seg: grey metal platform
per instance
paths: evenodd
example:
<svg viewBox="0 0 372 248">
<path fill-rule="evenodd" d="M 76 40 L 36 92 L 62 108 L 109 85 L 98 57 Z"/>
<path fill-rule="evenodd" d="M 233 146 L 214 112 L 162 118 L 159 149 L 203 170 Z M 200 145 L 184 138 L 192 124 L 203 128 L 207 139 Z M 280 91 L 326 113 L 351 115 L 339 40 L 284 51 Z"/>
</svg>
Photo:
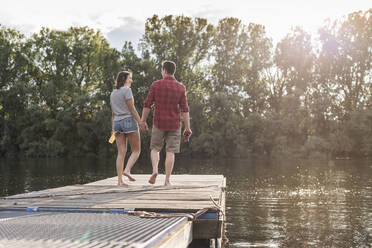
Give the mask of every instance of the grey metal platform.
<svg viewBox="0 0 372 248">
<path fill-rule="evenodd" d="M 49 247 L 129 247 L 133 248 L 158 247 L 186 247 L 192 240 L 192 232 L 191 223 L 184 217 L 149 219 L 123 214 L 95 213 L 64 213 L 42 212 L 10 211 L 0 211 L 0 248 L 21 247 Z M 183 244 L 177 240 L 176 232 L 182 232 L 182 236 Z M 188 228 L 190 234 L 185 236 L 184 233 Z"/>
</svg>

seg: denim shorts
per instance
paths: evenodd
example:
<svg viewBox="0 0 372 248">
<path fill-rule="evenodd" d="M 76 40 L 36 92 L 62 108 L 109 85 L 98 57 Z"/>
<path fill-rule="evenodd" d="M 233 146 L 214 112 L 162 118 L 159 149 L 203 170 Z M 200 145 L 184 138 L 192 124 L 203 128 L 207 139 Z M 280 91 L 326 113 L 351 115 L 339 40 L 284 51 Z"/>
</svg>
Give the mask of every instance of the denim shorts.
<svg viewBox="0 0 372 248">
<path fill-rule="evenodd" d="M 132 117 L 127 117 L 125 118 L 114 122 L 113 129 L 114 127 L 114 133 L 127 133 L 136 132 L 138 129 L 138 124 L 136 120 L 131 116 Z"/>
</svg>

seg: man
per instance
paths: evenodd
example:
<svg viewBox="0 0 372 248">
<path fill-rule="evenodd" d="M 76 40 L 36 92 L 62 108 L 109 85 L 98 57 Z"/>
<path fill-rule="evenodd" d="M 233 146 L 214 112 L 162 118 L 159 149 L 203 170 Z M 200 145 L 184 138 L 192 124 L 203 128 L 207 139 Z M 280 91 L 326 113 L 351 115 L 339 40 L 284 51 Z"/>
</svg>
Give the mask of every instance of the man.
<svg viewBox="0 0 372 248">
<path fill-rule="evenodd" d="M 176 80 L 174 76 L 176 69 L 176 64 L 171 61 L 165 61 L 162 65 L 162 75 L 163 79 L 153 82 L 144 104 L 141 121 L 145 123 L 153 104 L 155 105 L 153 119 L 153 125 L 150 148 L 151 152 L 151 159 L 153 170 L 153 172 L 149 180 L 149 184 L 154 184 L 158 173 L 159 153 L 163 147 L 165 140 L 166 148 L 165 170 L 166 174 L 164 185 L 166 186 L 170 185 L 170 176 L 173 169 L 175 157 L 175 153 L 179 153 L 180 150 L 181 134 L 180 116 L 181 114 L 185 127 L 183 134 L 186 137 L 190 137 L 192 133 L 190 128 L 189 109 L 186 94 L 186 89 L 184 85 Z"/>
</svg>

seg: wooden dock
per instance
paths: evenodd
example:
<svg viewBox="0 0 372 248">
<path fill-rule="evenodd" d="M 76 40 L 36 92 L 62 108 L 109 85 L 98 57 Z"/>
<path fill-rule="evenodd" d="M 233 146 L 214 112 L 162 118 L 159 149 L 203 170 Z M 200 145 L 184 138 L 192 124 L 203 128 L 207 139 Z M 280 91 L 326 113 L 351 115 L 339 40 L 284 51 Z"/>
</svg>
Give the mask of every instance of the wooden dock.
<svg viewBox="0 0 372 248">
<path fill-rule="evenodd" d="M 177 214 L 185 214 L 185 222 L 175 230 L 171 230 L 164 238 L 159 237 L 158 243 L 152 247 L 177 247 L 170 245 L 170 241 L 178 247 L 185 247 L 196 242 L 196 240 L 208 240 L 215 243 L 215 247 L 221 247 L 224 234 L 225 210 L 225 200 L 226 178 L 221 175 L 172 175 L 172 186 L 163 187 L 164 175 L 159 175 L 156 184 L 152 185 L 147 182 L 151 175 L 132 175 L 136 178 L 136 182 L 128 182 L 129 186 L 116 186 L 117 177 L 106 179 L 82 185 L 74 185 L 5 197 L 0 200 L 0 221 L 2 211 L 13 211 L 24 210 L 41 212 L 98 213 L 119 213 L 123 214 L 141 213 L 138 211 L 153 212 L 173 216 Z M 189 218 L 187 214 L 193 214 L 202 209 L 207 209 L 206 213 L 196 219 Z M 143 247 L 141 246 L 129 246 L 133 247 Z"/>
</svg>

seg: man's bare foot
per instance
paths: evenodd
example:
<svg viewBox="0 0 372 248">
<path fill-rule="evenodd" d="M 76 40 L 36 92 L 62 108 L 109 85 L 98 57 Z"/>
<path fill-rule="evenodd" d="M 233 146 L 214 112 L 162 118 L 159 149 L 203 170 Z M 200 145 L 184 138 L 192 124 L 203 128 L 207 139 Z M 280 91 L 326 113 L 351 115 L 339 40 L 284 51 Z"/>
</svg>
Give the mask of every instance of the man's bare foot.
<svg viewBox="0 0 372 248">
<path fill-rule="evenodd" d="M 169 181 L 165 181 L 164 186 L 171 186 L 171 183 Z"/>
<path fill-rule="evenodd" d="M 130 173 L 124 172 L 123 171 L 123 175 L 127 177 L 130 181 L 136 181 L 136 179 L 132 177 Z"/>
<path fill-rule="evenodd" d="M 150 178 L 148 182 L 151 184 L 155 184 L 157 175 L 159 174 L 157 173 L 153 173 Z"/>
</svg>

